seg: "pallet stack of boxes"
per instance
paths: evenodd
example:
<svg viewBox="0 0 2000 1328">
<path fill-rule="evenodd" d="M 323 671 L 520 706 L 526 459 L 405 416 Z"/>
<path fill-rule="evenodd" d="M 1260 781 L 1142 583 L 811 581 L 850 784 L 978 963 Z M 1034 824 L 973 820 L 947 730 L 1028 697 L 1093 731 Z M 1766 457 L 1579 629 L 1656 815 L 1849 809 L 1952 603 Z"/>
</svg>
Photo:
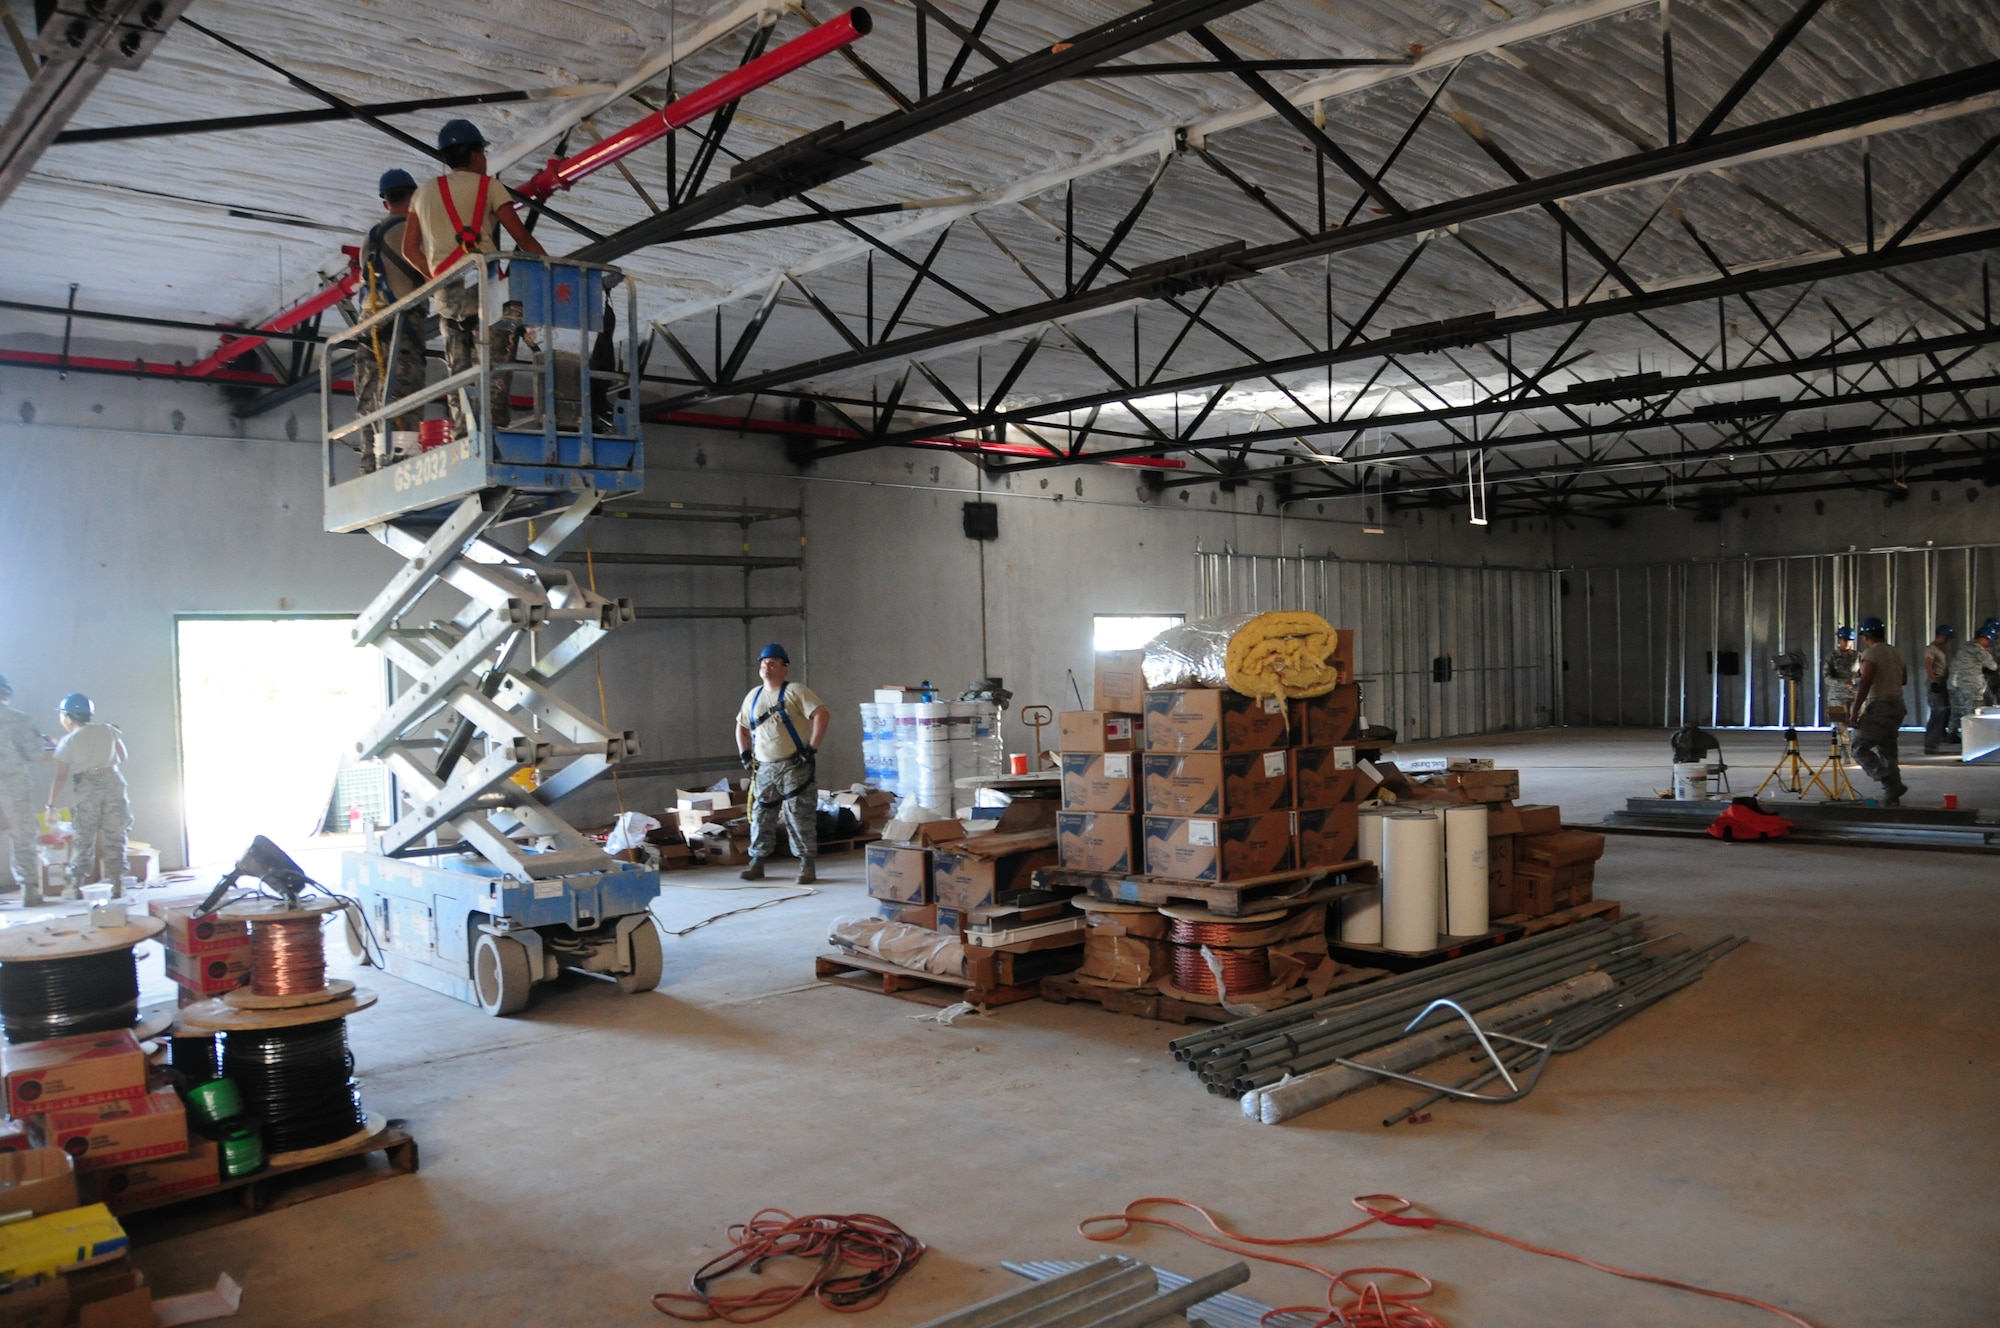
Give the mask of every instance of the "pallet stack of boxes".
<svg viewBox="0 0 2000 1328">
<path fill-rule="evenodd" d="M 1605 836 L 1593 832 L 1563 829 L 1559 806 L 1521 803 L 1510 800 L 1489 801 L 1489 914 L 1496 919 L 1507 917 L 1539 917 L 1593 901 L 1595 864 L 1605 852 Z M 1514 792 L 1518 797 L 1518 777 L 1511 770 L 1498 773 L 1516 777 Z"/>
<path fill-rule="evenodd" d="M 251 946 L 248 923 L 199 914 L 200 895 L 188 895 L 150 900 L 147 911 L 167 924 L 158 938 L 165 951 L 165 971 L 175 982 L 181 1006 L 212 998 L 247 984 L 250 978 Z"/>
</svg>

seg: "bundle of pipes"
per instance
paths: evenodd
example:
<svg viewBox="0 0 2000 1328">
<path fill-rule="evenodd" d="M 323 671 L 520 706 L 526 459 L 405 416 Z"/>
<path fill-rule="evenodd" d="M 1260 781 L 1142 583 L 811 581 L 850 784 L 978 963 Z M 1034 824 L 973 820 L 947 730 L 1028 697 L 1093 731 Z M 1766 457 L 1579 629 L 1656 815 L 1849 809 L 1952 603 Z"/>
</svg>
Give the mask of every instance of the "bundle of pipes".
<svg viewBox="0 0 2000 1328">
<path fill-rule="evenodd" d="M 921 1328 L 1146 1328 L 1171 1318 L 1249 1279 L 1248 1265 L 1240 1261 L 1197 1279 L 1163 1291 L 1157 1270 L 1142 1262 L 1120 1256 L 1102 1259 L 926 1322 Z"/>
<path fill-rule="evenodd" d="M 1241 1096 L 1246 1115 L 1271 1124 L 1475 1045 L 1475 1034 L 1464 1025 L 1443 1025 L 1409 1036 L 1410 1023 L 1436 999 L 1454 1000 L 1488 1028 L 1517 1030 L 1540 1023 L 1562 1026 L 1569 1050 L 1659 998 L 1698 978 L 1708 963 L 1738 942 L 1733 937 L 1696 951 L 1658 959 L 1639 952 L 1652 942 L 1639 939 L 1641 917 L 1615 923 L 1587 922 L 1371 985 L 1366 996 L 1343 993 L 1177 1039 L 1169 1047 L 1215 1094 Z M 1365 1056 L 1365 1066 L 1348 1063 Z"/>
</svg>

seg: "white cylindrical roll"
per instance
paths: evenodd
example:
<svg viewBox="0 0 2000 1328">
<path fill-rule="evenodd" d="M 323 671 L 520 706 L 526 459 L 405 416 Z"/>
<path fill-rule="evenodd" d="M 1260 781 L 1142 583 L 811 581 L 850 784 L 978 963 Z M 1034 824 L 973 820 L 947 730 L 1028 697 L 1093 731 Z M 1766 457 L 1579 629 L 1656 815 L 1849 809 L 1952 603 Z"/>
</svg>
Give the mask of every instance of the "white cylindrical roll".
<svg viewBox="0 0 2000 1328">
<path fill-rule="evenodd" d="M 1340 940 L 1347 943 L 1377 945 L 1382 943 L 1382 896 L 1380 887 L 1384 810 L 1368 809 L 1360 812 L 1358 820 L 1359 832 L 1355 857 L 1377 864 L 1378 885 L 1374 889 L 1345 897 L 1340 900 Z"/>
<path fill-rule="evenodd" d="M 1445 847 L 1445 883 L 1442 931 L 1449 936 L 1483 935 L 1489 928 L 1488 903 L 1488 809 L 1482 804 L 1447 807 L 1442 816 Z"/>
<path fill-rule="evenodd" d="M 1432 950 L 1438 943 L 1438 897 L 1443 865 L 1443 834 L 1441 818 L 1437 814 L 1409 811 L 1383 818 L 1383 944 L 1386 949 L 1410 953 Z"/>
</svg>

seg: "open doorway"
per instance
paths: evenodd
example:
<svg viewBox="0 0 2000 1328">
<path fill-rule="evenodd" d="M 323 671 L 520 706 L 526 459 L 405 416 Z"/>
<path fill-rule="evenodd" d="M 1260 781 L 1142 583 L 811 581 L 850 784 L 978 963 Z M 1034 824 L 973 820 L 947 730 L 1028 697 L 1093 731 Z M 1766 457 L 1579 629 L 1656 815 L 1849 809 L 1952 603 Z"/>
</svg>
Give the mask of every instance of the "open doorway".
<svg viewBox="0 0 2000 1328">
<path fill-rule="evenodd" d="M 375 648 L 355 649 L 350 642 L 352 619 L 343 617 L 242 618 L 182 617 L 175 624 L 184 821 L 189 865 L 231 861 L 260 833 L 285 846 L 299 845 L 328 827 L 347 828 L 347 805 L 332 809 L 337 784 L 351 801 L 381 802 L 379 766 L 354 767 L 347 759 L 357 738 L 384 707 L 383 665 Z"/>
</svg>

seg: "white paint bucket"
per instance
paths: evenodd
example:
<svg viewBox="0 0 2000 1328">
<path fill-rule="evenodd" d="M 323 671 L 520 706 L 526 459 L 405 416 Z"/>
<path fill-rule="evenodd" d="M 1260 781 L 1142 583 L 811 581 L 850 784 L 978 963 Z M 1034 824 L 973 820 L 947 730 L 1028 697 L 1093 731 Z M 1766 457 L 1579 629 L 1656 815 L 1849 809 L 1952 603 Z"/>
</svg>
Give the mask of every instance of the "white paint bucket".
<svg viewBox="0 0 2000 1328">
<path fill-rule="evenodd" d="M 1708 784 L 1709 766 L 1706 762 L 1676 763 L 1673 768 L 1674 778 L 1674 795 L 1677 800 L 1706 801 L 1710 797 Z"/>
</svg>

